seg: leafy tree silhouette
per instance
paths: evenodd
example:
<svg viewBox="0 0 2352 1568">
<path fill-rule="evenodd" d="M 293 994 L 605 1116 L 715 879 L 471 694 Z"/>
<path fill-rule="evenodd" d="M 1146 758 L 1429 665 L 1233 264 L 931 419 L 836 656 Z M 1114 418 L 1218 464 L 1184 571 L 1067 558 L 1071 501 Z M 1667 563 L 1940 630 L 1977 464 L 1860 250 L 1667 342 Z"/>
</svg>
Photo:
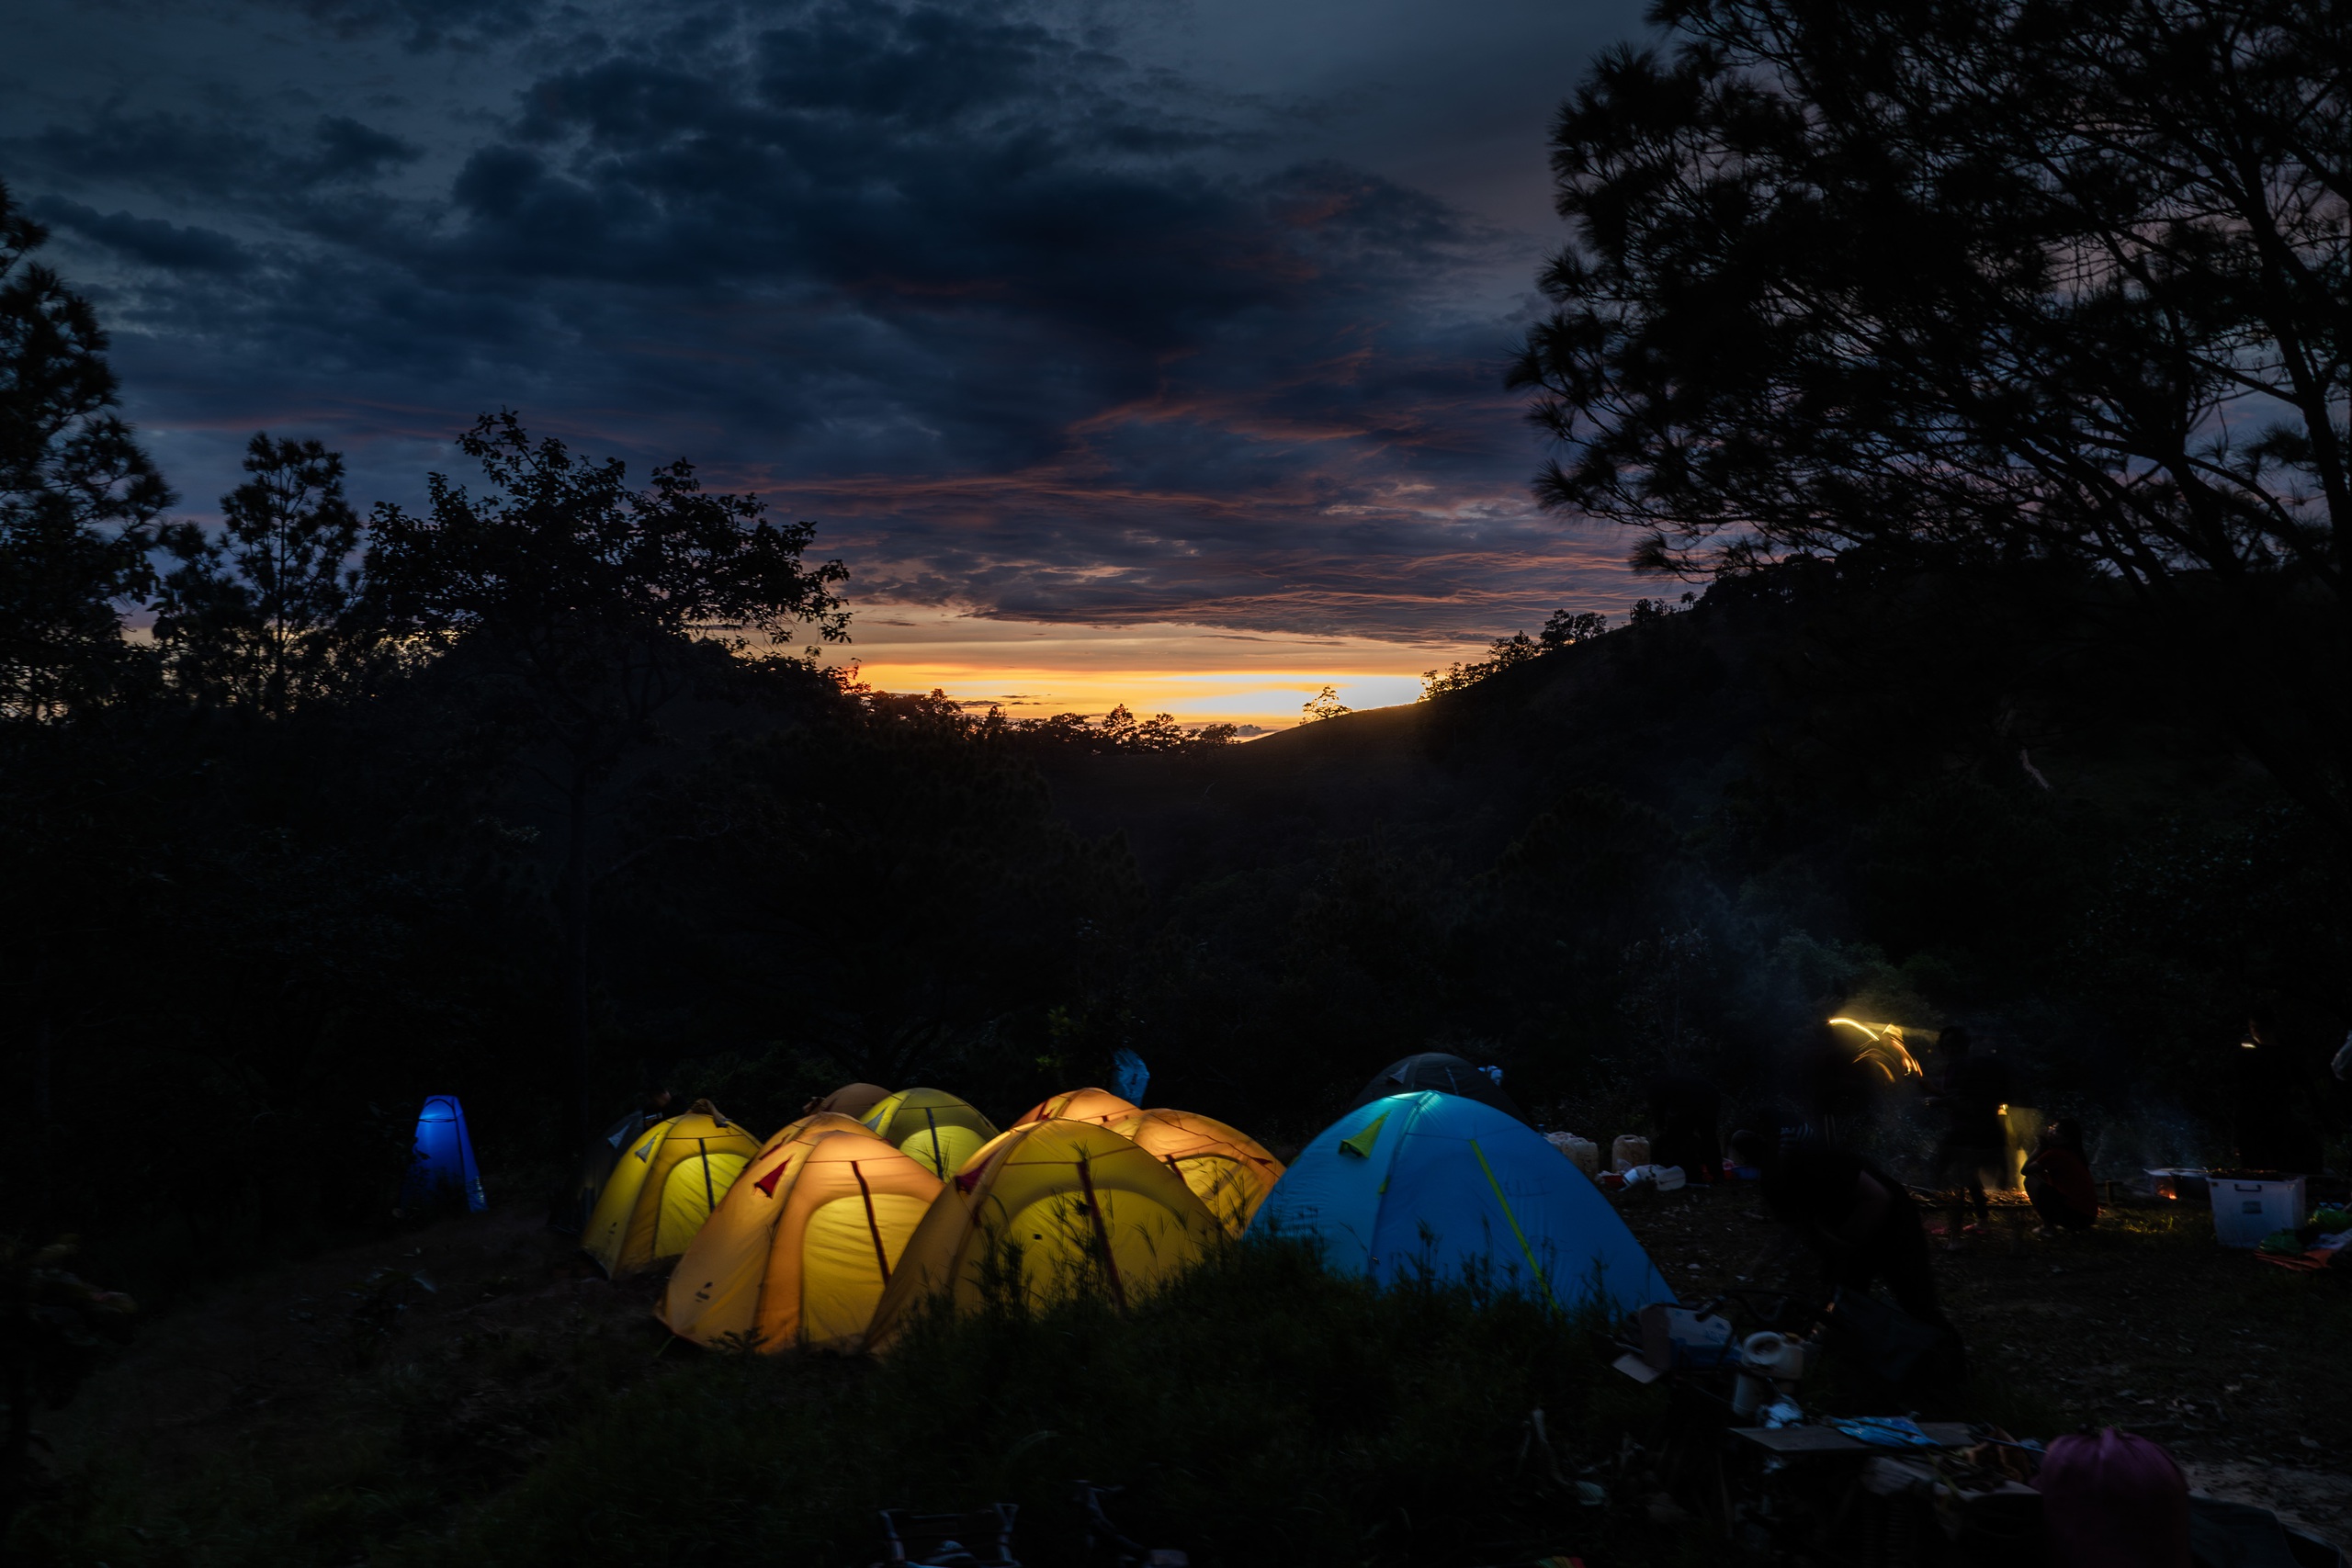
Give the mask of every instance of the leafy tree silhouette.
<svg viewBox="0 0 2352 1568">
<path fill-rule="evenodd" d="M 1317 722 L 1342 716 L 1354 711 L 1339 699 L 1335 687 L 1326 683 L 1316 696 L 1302 705 L 1302 722 Z"/>
<path fill-rule="evenodd" d="M 2069 561 L 2091 590 L 2119 585 L 2154 617 L 2167 679 L 2201 682 L 2249 751 L 2307 806 L 2352 829 L 2352 643 L 2341 528 L 2352 505 L 2351 237 L 2342 219 L 2352 160 L 2352 13 L 2289 0 L 2000 0 L 1958 7 L 1855 7 L 1820 0 L 1669 0 L 1670 50 L 1608 52 L 1560 111 L 1554 139 L 1557 204 L 1574 236 L 1540 277 L 1556 309 L 1529 336 L 1511 377 L 1561 450 L 1536 479 L 1542 503 L 1638 528 L 1637 566 L 1697 576 L 1859 549 L 1930 568 Z"/>
<path fill-rule="evenodd" d="M 155 598 L 155 637 L 185 690 L 277 716 L 334 690 L 339 681 L 356 675 L 360 658 L 374 639 L 361 615 L 361 573 L 352 560 L 360 538 L 361 522 L 345 497 L 343 458 L 314 439 L 299 441 L 255 434 L 242 465 L 250 478 L 220 501 L 224 525 L 217 537 L 191 522 L 165 526 L 161 542 L 178 565 L 162 577 Z"/>
<path fill-rule="evenodd" d="M 143 592 L 153 578 L 148 560 L 154 520 L 175 497 L 118 413 L 118 380 L 103 356 L 108 341 L 87 300 L 67 288 L 53 270 L 28 259 L 49 237 L 0 186 L 0 716 L 55 717 L 104 696 L 133 658 L 122 637 L 121 604 Z"/>
<path fill-rule="evenodd" d="M 554 438 L 533 441 L 513 412 L 482 416 L 458 444 L 482 468 L 490 489 L 479 496 L 435 473 L 424 516 L 387 503 L 373 513 L 366 568 L 374 612 L 390 633 L 439 645 L 460 656 L 504 745 L 556 793 L 565 830 L 552 898 L 560 942 L 562 1154 L 593 1131 L 585 1096 L 590 1060 L 592 826 L 615 772 L 634 753 L 659 743 L 659 717 L 678 699 L 725 679 L 738 661 L 710 634 L 766 633 L 773 638 L 804 623 L 830 640 L 845 637 L 848 615 L 833 588 L 848 575 L 842 563 L 803 564 L 814 525 L 769 523 L 757 497 L 705 492 L 683 458 L 654 470 L 649 489 L 630 490 L 622 461 L 581 458 Z"/>
</svg>

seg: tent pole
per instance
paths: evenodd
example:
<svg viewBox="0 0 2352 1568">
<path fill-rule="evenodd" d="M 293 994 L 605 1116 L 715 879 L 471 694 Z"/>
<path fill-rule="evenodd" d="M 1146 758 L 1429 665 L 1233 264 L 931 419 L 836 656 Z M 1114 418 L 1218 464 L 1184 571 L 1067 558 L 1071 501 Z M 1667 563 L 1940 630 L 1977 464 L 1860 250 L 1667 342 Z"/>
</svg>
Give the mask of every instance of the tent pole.
<svg viewBox="0 0 2352 1568">
<path fill-rule="evenodd" d="M 1127 1301 L 1107 1235 L 1099 1202 L 1091 1177 L 1090 1161 L 1080 1155 L 1077 1167 L 1092 1227 L 1114 1303 L 1123 1313 L 1127 1308 Z"/>
<path fill-rule="evenodd" d="M 883 1281 L 886 1287 L 891 1277 L 891 1271 L 872 1201 L 870 1189 L 857 1161 L 850 1161 L 853 1174 L 860 1188 L 869 1228 Z"/>
</svg>

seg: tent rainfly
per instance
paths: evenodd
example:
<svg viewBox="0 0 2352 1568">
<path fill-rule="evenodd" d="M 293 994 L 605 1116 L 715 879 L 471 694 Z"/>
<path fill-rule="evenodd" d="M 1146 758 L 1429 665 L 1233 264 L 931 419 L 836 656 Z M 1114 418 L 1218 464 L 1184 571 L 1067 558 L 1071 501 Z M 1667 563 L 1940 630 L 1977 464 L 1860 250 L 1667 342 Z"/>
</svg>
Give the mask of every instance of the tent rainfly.
<svg viewBox="0 0 2352 1568">
<path fill-rule="evenodd" d="M 877 1102 L 859 1119 L 867 1128 L 944 1179 L 956 1173 L 968 1157 L 998 1134 L 994 1125 L 966 1100 L 942 1090 L 920 1088 L 902 1090 Z"/>
<path fill-rule="evenodd" d="M 1230 1235 L 1239 1235 L 1261 1203 L 1284 1172 L 1283 1165 L 1250 1137 L 1212 1118 L 1181 1111 L 1156 1109 L 1129 1111 L 1108 1119 L 1106 1128 L 1126 1137 L 1175 1170 Z"/>
<path fill-rule="evenodd" d="M 845 1114 L 822 1111 L 805 1115 L 771 1136 L 762 1145 L 752 1163 L 764 1174 L 767 1168 L 767 1156 L 789 1145 L 810 1145 L 827 1133 L 839 1132 L 853 1133 L 871 1138 L 876 1136 L 860 1122 Z"/>
<path fill-rule="evenodd" d="M 941 1295 L 958 1309 L 980 1303 L 999 1266 L 1018 1262 L 1014 1277 L 1031 1300 L 1044 1301 L 1094 1288 L 1123 1307 L 1203 1254 L 1219 1234 L 1218 1224 L 1175 1171 L 1132 1141 L 1094 1123 L 1048 1120 L 1013 1128 L 944 1187 L 911 1238 L 877 1307 L 865 1341 L 869 1348 L 887 1349 L 925 1301 Z"/>
<path fill-rule="evenodd" d="M 413 1156 L 401 1193 L 401 1207 L 412 1209 L 446 1203 L 475 1213 L 486 1211 L 486 1201 L 463 1111 L 456 1096 L 434 1096 L 425 1100 L 416 1125 Z"/>
<path fill-rule="evenodd" d="M 1054 1119 L 1106 1123 L 1110 1118 L 1136 1111 L 1140 1108 L 1131 1101 L 1100 1088 L 1086 1088 L 1052 1097 L 1032 1108 L 1016 1121 L 1016 1126 Z"/>
<path fill-rule="evenodd" d="M 1301 1152 L 1253 1217 L 1249 1232 L 1312 1236 L 1333 1269 L 1388 1283 L 1422 1268 L 1443 1279 L 1475 1268 L 1520 1281 L 1566 1308 L 1598 1300 L 1623 1313 L 1677 1298 L 1616 1211 L 1579 1168 L 1519 1120 L 1475 1100 L 1427 1090 L 1388 1097 L 1344 1114 Z"/>
<path fill-rule="evenodd" d="M 767 1352 L 796 1348 L 856 1349 L 893 1270 L 943 1184 L 926 1168 L 861 1127 L 825 1129 L 770 1146 L 751 1165 L 685 1251 L 672 1277 L 660 1314 L 675 1334 L 707 1346 L 732 1339 Z"/>
<path fill-rule="evenodd" d="M 876 1105 L 889 1096 L 890 1091 L 879 1086 L 863 1082 L 854 1082 L 835 1090 L 807 1107 L 808 1112 L 832 1112 L 854 1118 L 863 1117 Z"/>
<path fill-rule="evenodd" d="M 753 1134 L 725 1118 L 706 1100 L 697 1100 L 686 1113 L 662 1121 L 645 1132 L 617 1160 L 582 1238 L 582 1246 L 614 1279 L 643 1272 L 680 1256 L 761 1145 Z"/>
</svg>

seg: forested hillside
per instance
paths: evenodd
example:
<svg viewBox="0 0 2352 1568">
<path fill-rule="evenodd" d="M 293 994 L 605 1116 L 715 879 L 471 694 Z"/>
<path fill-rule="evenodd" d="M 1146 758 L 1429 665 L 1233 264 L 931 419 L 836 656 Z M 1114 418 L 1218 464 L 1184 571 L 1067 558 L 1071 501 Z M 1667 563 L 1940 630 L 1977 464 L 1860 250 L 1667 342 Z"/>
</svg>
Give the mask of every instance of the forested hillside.
<svg viewBox="0 0 2352 1568">
<path fill-rule="evenodd" d="M 1011 1109 L 1138 1052 L 1169 1101 L 1304 1136 L 1383 1061 L 1430 1047 L 1498 1064 L 1521 1101 L 1579 1125 L 1627 1114 L 1650 1077 L 1702 1068 L 1747 1105 L 1794 1092 L 1802 1026 L 1839 1008 L 1929 1028 L 1963 1020 L 2024 1065 L 2041 1105 L 2093 1110 L 2118 1162 L 2226 1141 L 2218 1095 L 2248 1010 L 2271 1009 L 2313 1090 L 2301 1112 L 2336 1132 L 2324 1077 L 2342 953 L 2324 838 L 2197 717 L 2159 658 L 2134 652 L 2129 614 L 2087 587 L 1887 577 L 1800 565 L 1744 581 L 1414 705 L 1339 716 L 1252 744 L 1122 745 L 1084 727 L 1023 729 L 709 649 L 703 679 L 605 789 L 594 817 L 590 1106 L 615 1114 L 652 1086 L 711 1096 L 759 1127 L 838 1080 L 956 1081 Z M 271 722 L 149 696 L 13 736 L 18 941 L 41 962 L 20 973 L 14 1049 L 37 1120 L 12 1200 L 150 1287 L 386 1220 L 421 1097 L 459 1092 L 499 1180 L 549 1181 L 564 1124 L 559 972 L 562 804 L 480 713 L 477 681 L 452 659 Z M 119 1132 L 127 1157 L 63 1176 L 48 1155 L 90 1113 Z"/>
<path fill-rule="evenodd" d="M 1116 1026 L 1161 1071 L 1204 1074 L 1193 1098 L 1281 1089 L 1275 1106 L 1348 1081 L 1348 1068 L 1437 1044 L 1500 1063 L 1530 1102 L 1632 1095 L 1647 1077 L 1702 1067 L 1751 1100 L 1797 1091 L 1791 1050 L 1804 1023 L 1838 1009 L 1932 1027 L 1964 1020 L 2025 1063 L 2041 1102 L 2094 1109 L 2119 1132 L 2118 1161 L 2140 1155 L 2118 1122 L 2198 1105 L 2213 1117 L 2249 1010 L 2277 1011 L 2318 1115 L 2336 1115 L 2323 1067 L 2337 1039 L 2342 928 L 2327 907 L 2331 842 L 2234 750 L 2195 681 L 2193 655 L 2139 634 L 2134 612 L 2097 581 L 1912 576 L 1804 563 L 1718 585 L 1684 614 L 1653 615 L 1417 705 L 1326 720 L 1251 746 L 1186 760 L 1102 758 L 1055 772 L 1057 799 L 1083 829 L 1123 832 L 1159 903 L 1159 924 L 1130 969 Z M 2160 1113 L 2171 1136 L 2195 1144 L 2194 1123 Z"/>
</svg>

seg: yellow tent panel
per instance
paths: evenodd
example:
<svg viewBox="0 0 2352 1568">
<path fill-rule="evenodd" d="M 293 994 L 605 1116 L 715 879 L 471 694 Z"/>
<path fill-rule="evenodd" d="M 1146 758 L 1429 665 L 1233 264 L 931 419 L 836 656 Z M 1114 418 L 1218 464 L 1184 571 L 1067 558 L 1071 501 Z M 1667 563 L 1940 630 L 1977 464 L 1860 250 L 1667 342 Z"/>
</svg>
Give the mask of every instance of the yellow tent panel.
<svg viewBox="0 0 2352 1568">
<path fill-rule="evenodd" d="M 1018 1251 L 1023 1286 L 1032 1300 L 1045 1301 L 1092 1285 L 1125 1305 L 1203 1254 L 1218 1235 L 1220 1225 L 1176 1172 L 1133 1142 L 1099 1125 L 1057 1119 L 1022 1125 L 1002 1135 L 943 1189 L 910 1241 L 875 1313 L 865 1343 L 881 1349 L 908 1325 L 922 1303 L 941 1294 L 961 1308 L 978 1303 L 989 1260 Z"/>
<path fill-rule="evenodd" d="M 701 1251 L 707 1237 L 724 1249 L 721 1254 L 750 1272 L 754 1281 L 763 1263 L 758 1256 L 724 1245 L 722 1238 L 735 1235 L 747 1226 L 763 1229 L 767 1222 L 758 1216 L 768 1209 L 757 1184 L 775 1184 L 778 1170 L 795 1168 L 820 1140 L 831 1134 L 845 1134 L 878 1145 L 880 1141 L 859 1122 L 842 1114 L 819 1112 L 802 1117 L 769 1138 L 726 1195 L 688 1249 L 689 1256 Z"/>
<path fill-rule="evenodd" d="M 938 1178 L 865 1129 L 830 1130 L 775 1147 L 763 1156 L 683 1257 L 671 1280 L 660 1316 L 675 1333 L 706 1345 L 739 1335 L 763 1350 L 857 1348 L 905 1247 L 941 1189 Z"/>
<path fill-rule="evenodd" d="M 1108 1119 L 1106 1128 L 1126 1137 L 1177 1172 L 1229 1234 L 1238 1236 L 1285 1168 L 1247 1134 L 1206 1116 L 1173 1110 L 1157 1109 L 1133 1111 Z"/>
<path fill-rule="evenodd" d="M 1052 1119 L 1105 1122 L 1113 1116 L 1132 1112 L 1139 1109 L 1133 1102 L 1098 1088 L 1087 1088 L 1054 1096 L 1032 1108 L 1015 1122 L 1019 1125 Z"/>
<path fill-rule="evenodd" d="M 697 1100 L 686 1113 L 660 1122 L 641 1134 L 617 1160 L 582 1238 L 583 1247 L 615 1278 L 643 1272 L 682 1254 L 759 1147 L 758 1139 L 718 1112 L 707 1100 Z"/>
<path fill-rule="evenodd" d="M 860 1118 L 864 1125 L 943 1178 L 956 1171 L 968 1156 L 998 1134 L 994 1125 L 966 1100 L 942 1090 L 917 1088 L 898 1092 L 876 1103 Z"/>
<path fill-rule="evenodd" d="M 916 1132 L 900 1144 L 899 1149 L 941 1178 L 955 1175 L 964 1164 L 989 1141 L 981 1133 L 962 1126 L 938 1125 Z"/>
</svg>

